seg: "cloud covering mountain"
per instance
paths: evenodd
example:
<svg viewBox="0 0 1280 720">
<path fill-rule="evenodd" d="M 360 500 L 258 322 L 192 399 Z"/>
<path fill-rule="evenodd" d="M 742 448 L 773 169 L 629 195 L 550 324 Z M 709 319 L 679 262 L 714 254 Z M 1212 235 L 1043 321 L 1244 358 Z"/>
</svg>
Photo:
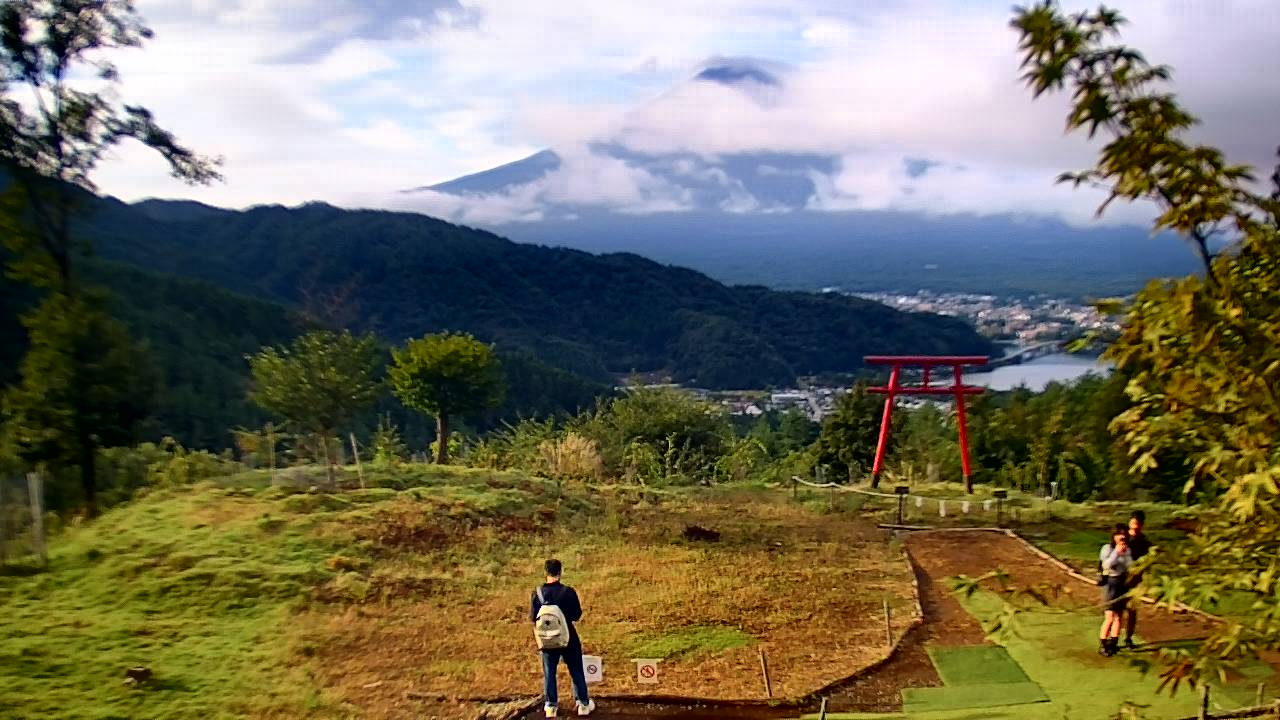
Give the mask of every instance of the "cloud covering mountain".
<svg viewBox="0 0 1280 720">
<path fill-rule="evenodd" d="M 853 3 L 830 0 L 553 0 L 531 4 L 492 0 L 289 0 L 139 0 L 157 35 L 145 50 L 120 53 L 125 98 L 154 108 L 158 118 L 196 148 L 227 157 L 225 186 L 189 189 L 166 179 L 158 161 L 126 147 L 101 175 L 104 190 L 128 199 L 176 195 L 219 205 L 325 200 L 350 206 L 406 203 L 400 189 L 441 183 L 551 149 L 562 165 L 537 187 L 496 192 L 484 203 L 418 195 L 415 206 L 477 223 L 531 218 L 570 204 L 638 215 L 725 203 L 727 211 L 762 213 L 778 210 L 731 165 L 745 157 L 820 157 L 803 175 L 813 186 L 811 210 L 892 208 L 940 213 L 1044 213 L 1087 223 L 1095 198 L 1052 185 L 1056 174 L 1089 161 L 1084 141 L 1063 137 L 1061 101 L 1032 101 L 1020 84 L 1008 3 L 997 0 L 881 0 Z M 1223 145 L 1232 160 L 1268 165 L 1276 142 L 1274 120 L 1280 113 L 1280 75 L 1264 71 L 1274 64 L 1280 6 L 1268 0 L 1189 1 L 1126 0 L 1120 9 L 1133 21 L 1123 38 L 1177 69 L 1175 88 L 1205 121 L 1199 137 Z M 718 169 L 730 178 L 714 191 Z"/>
</svg>

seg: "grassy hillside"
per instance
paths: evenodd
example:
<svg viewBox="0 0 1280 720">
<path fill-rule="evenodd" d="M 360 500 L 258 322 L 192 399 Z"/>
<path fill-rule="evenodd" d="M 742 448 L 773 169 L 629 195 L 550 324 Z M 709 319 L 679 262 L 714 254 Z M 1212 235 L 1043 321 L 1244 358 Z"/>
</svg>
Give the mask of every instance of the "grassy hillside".
<svg viewBox="0 0 1280 720">
<path fill-rule="evenodd" d="M 327 493 L 306 490 L 314 478 L 306 468 L 283 472 L 274 487 L 266 473 L 245 473 L 207 484 L 155 490 L 86 527 L 68 529 L 55 540 L 48 573 L 12 565 L 0 580 L 0 705 L 17 718 L 397 717 L 452 716 L 462 711 L 453 699 L 533 694 L 539 685 L 525 612 L 545 556 L 563 557 L 569 582 L 581 588 L 587 611 L 582 627 L 588 651 L 605 656 L 610 682 L 600 693 L 646 692 L 627 677 L 630 656 L 665 657 L 661 691 L 715 697 L 755 697 L 759 692 L 758 649 L 767 648 L 778 695 L 800 695 L 876 660 L 885 652 L 878 609 L 887 598 L 904 625 L 912 612 L 910 575 L 899 551 L 865 526 L 788 503 L 784 497 L 747 490 L 675 492 L 613 487 L 561 489 L 551 482 L 512 474 L 413 465 L 400 470 L 369 473 L 370 488 Z M 681 530 L 696 521 L 723 533 L 714 544 L 685 540 Z M 122 684 L 126 667 L 150 667 L 155 678 L 136 687 Z M 408 699 L 410 690 L 444 701 Z"/>
</svg>

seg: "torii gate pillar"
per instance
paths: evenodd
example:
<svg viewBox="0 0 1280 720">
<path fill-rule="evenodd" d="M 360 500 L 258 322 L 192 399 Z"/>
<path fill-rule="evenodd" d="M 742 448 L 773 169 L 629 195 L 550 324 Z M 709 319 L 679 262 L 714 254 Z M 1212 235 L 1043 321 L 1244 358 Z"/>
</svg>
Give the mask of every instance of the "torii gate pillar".
<svg viewBox="0 0 1280 720">
<path fill-rule="evenodd" d="M 869 365 L 892 365 L 888 386 L 867 388 L 871 392 L 886 395 L 872 474 L 872 488 L 878 487 L 887 445 L 893 407 L 898 395 L 955 395 L 959 443 L 965 488 L 968 493 L 973 493 L 966 422 L 965 396 L 983 393 L 985 389 L 979 386 L 967 386 L 963 384 L 963 367 L 984 365 L 989 361 L 989 356 L 866 356 L 863 361 Z M 948 386 L 930 385 L 931 370 L 936 367 L 951 367 L 953 372 L 953 383 Z M 920 366 L 923 370 L 923 381 L 917 385 L 904 385 L 900 383 L 901 371 L 904 366 Z"/>
</svg>

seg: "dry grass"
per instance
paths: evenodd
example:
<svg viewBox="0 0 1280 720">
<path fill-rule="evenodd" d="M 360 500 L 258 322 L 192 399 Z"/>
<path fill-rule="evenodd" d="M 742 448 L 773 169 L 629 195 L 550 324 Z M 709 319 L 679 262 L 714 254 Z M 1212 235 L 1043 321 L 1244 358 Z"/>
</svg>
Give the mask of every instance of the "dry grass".
<svg viewBox="0 0 1280 720">
<path fill-rule="evenodd" d="M 566 582 L 578 588 L 586 611 L 580 627 L 587 653 L 603 656 L 607 681 L 594 689 L 599 696 L 651 692 L 708 698 L 764 698 L 758 651 L 767 652 L 775 697 L 797 697 L 859 670 L 885 655 L 882 599 L 891 601 L 899 631 L 913 618 L 911 577 L 901 554 L 867 524 L 849 516 L 816 514 L 775 495 L 743 493 L 668 499 L 659 504 L 633 499 L 595 497 L 595 512 L 559 515 L 554 525 L 535 512 L 520 523 L 491 525 L 441 515 L 439 505 L 399 506 L 382 514 L 347 528 L 354 536 L 376 544 L 380 561 L 372 576 L 412 578 L 419 592 L 376 594 L 379 601 L 326 606 L 302 615 L 297 628 L 326 688 L 368 717 L 415 717 L 424 711 L 452 715 L 450 706 L 426 708 L 406 692 L 470 698 L 529 696 L 540 691 L 540 668 L 527 617 L 530 590 L 540 581 L 541 561 L 553 554 L 566 562 Z M 662 664 L 660 686 L 637 685 L 630 658 L 657 651 L 672 654 Z M 685 526 L 695 523 L 721 532 L 718 543 L 689 543 L 679 538 Z"/>
</svg>

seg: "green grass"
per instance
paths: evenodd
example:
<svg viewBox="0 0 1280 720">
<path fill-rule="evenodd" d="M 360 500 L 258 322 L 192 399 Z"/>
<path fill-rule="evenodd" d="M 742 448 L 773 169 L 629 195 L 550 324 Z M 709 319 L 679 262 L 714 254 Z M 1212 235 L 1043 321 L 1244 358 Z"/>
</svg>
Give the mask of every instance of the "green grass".
<svg viewBox="0 0 1280 720">
<path fill-rule="evenodd" d="M 1030 682 L 1027 675 L 1008 654 L 1004 648 L 996 646 L 974 646 L 942 647 L 928 646 L 927 651 L 939 675 L 946 686 L 1010 684 Z"/>
<path fill-rule="evenodd" d="M 316 588 L 323 586 L 341 599 L 348 568 L 368 566 L 373 549 L 367 541 L 353 542 L 347 530 L 401 495 L 423 499 L 425 513 L 467 518 L 491 514 L 528 516 L 550 501 L 550 483 L 503 473 L 414 467 L 399 479 L 370 472 L 371 488 L 340 493 L 301 492 L 284 481 L 273 487 L 269 473 L 256 471 L 195 485 L 153 491 L 82 528 L 71 528 L 51 539 L 50 566 L 45 573 L 11 565 L 0 577 L 0 717 L 13 718 L 107 719 L 264 717 L 347 717 L 336 698 L 327 697 L 311 674 L 309 640 L 292 634 L 295 612 L 314 602 Z M 125 668 L 144 665 L 154 672 L 153 680 L 135 688 L 123 684 Z M 563 506 L 583 503 L 568 497 Z"/>
<path fill-rule="evenodd" d="M 907 688 L 902 691 L 904 710 L 908 717 L 941 711 L 967 710 L 1048 702 L 1049 698 L 1039 686 L 1031 682 L 1013 682 L 1009 683 L 960 685 L 952 687 Z"/>
<path fill-rule="evenodd" d="M 0 579 L 0 703 L 20 718 L 186 718 L 249 715 L 279 707 L 317 705 L 319 692 L 302 677 L 281 669 L 280 645 L 262 642 L 286 626 L 290 605 L 326 576 L 322 563 L 333 549 L 307 535 L 306 523 L 278 524 L 280 503 L 229 495 L 224 489 L 205 487 L 154 493 L 140 502 L 113 510 L 89 528 L 71 531 L 53 543 L 49 572 L 28 577 Z M 151 667 L 155 680 L 136 690 L 122 684 L 125 668 L 137 665 Z"/>
<path fill-rule="evenodd" d="M 1009 654 L 1049 697 L 1049 702 L 1009 709 L 1007 714 L 992 714 L 987 717 L 1023 718 L 1030 720 L 1069 718 L 1111 718 L 1125 701 L 1144 706 L 1144 717 L 1150 720 L 1195 716 L 1198 701 L 1195 694 L 1184 689 L 1173 695 L 1156 693 L 1159 680 L 1153 675 L 1146 675 L 1126 662 L 1126 656 L 1103 658 L 1096 654 L 1096 639 L 1099 620 L 1093 613 L 1030 611 L 1018 616 L 1011 635 L 1004 640 Z M 991 593 L 981 592 L 961 601 L 968 610 L 981 620 L 991 620 L 1003 607 L 1003 600 Z M 919 714 L 924 719 L 953 720 L 962 716 L 943 713 Z M 1223 698 L 1226 707 L 1237 707 L 1229 698 Z"/>
<path fill-rule="evenodd" d="M 670 659 L 677 657 L 695 657 L 699 655 L 712 654 L 749 645 L 754 641 L 750 635 L 738 629 L 720 626 L 697 626 L 687 628 L 683 628 L 664 634 L 638 638 L 627 646 L 627 652 L 634 658 Z"/>
<path fill-rule="evenodd" d="M 1128 664 L 1126 657 L 1100 658 L 1095 651 L 1098 620 L 1093 614 L 1037 611 L 1018 615 L 1012 634 L 1003 639 L 1009 656 L 1047 697 L 1047 701 L 993 707 L 991 698 L 1021 699 L 1013 696 L 1032 689 L 1015 684 L 993 685 L 967 685 L 904 690 L 904 713 L 883 715 L 851 713 L 828 714 L 828 720 L 1021 720 L 1092 720 L 1113 717 L 1126 702 L 1139 708 L 1145 720 L 1170 720 L 1197 715 L 1198 695 L 1184 688 L 1175 695 L 1155 692 L 1160 681 L 1153 675 L 1146 675 Z M 1217 709 L 1231 709 L 1251 703 L 1256 685 L 1270 670 L 1262 667 L 1249 669 L 1242 681 L 1222 687 L 1214 686 L 1212 696 Z M 1004 607 L 1003 599 L 985 590 L 961 601 L 980 621 L 994 618 Z M 973 679 L 973 673 L 959 675 L 959 680 Z"/>
</svg>

